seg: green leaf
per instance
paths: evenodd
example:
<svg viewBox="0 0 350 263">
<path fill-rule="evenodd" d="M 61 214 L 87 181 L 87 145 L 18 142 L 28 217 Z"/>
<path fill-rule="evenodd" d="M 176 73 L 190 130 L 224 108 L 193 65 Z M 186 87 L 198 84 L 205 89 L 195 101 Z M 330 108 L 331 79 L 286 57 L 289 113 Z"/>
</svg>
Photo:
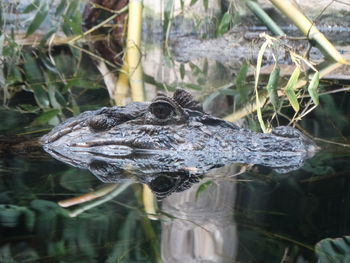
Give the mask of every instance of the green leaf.
<svg viewBox="0 0 350 263">
<path fill-rule="evenodd" d="M 61 0 L 60 4 L 58 5 L 56 9 L 55 16 L 61 16 L 63 13 L 67 4 L 67 0 Z"/>
<path fill-rule="evenodd" d="M 35 219 L 35 214 L 30 210 L 25 207 L 18 206 L 14 205 L 4 205 L 0 204 L 0 225 L 3 226 L 12 227 L 16 227 L 18 223 L 22 223 L 21 224 L 25 223 L 26 227 L 28 230 L 32 230 L 34 225 Z"/>
<path fill-rule="evenodd" d="M 168 32 L 168 27 L 170 26 L 171 20 L 171 12 L 173 5 L 173 0 L 168 0 L 166 3 L 164 10 L 164 19 L 163 28 L 163 32 L 166 33 Z M 165 36 L 166 38 L 169 36 Z"/>
<path fill-rule="evenodd" d="M 174 0 L 168 0 L 166 3 L 164 10 L 164 15 L 165 19 L 170 20 L 170 16 L 173 8 L 174 2 L 173 4 Z"/>
<path fill-rule="evenodd" d="M 239 88 L 243 88 L 245 84 L 245 81 L 247 74 L 249 66 L 249 65 L 247 61 L 244 61 L 244 62 L 241 67 L 239 72 L 235 79 L 235 85 Z"/>
<path fill-rule="evenodd" d="M 41 48 L 45 48 L 45 46 L 48 41 L 51 37 L 51 36 L 57 32 L 57 28 L 55 27 L 53 27 L 46 33 L 45 34 L 41 39 L 40 42 L 40 46 Z"/>
<path fill-rule="evenodd" d="M 32 125 L 43 125 L 48 124 L 50 120 L 57 116 L 57 115 L 59 112 L 59 110 L 58 109 L 55 109 L 51 110 L 44 112 L 37 117 L 32 123 Z"/>
<path fill-rule="evenodd" d="M 82 34 L 81 22 L 81 18 L 80 14 L 77 14 L 77 15 L 70 17 L 65 16 L 64 19 L 65 24 L 64 25 L 64 32 L 68 35 L 78 35 Z"/>
<path fill-rule="evenodd" d="M 317 71 L 313 76 L 308 87 L 308 90 L 309 94 L 315 105 L 319 105 L 319 98 L 317 89 L 319 84 L 319 72 Z"/>
<path fill-rule="evenodd" d="M 196 200 L 200 194 L 206 190 L 209 186 L 213 184 L 213 181 L 208 181 L 206 182 L 201 184 L 198 188 L 196 194 Z"/>
<path fill-rule="evenodd" d="M 189 83 L 185 83 L 184 86 L 187 88 L 197 90 L 202 90 L 202 86 L 194 84 Z"/>
<path fill-rule="evenodd" d="M 289 101 L 295 112 L 298 112 L 300 108 L 297 98 L 296 93 L 295 95 L 294 89 L 297 83 L 301 72 L 299 67 L 296 67 L 291 76 L 284 90 L 287 97 Z"/>
<path fill-rule="evenodd" d="M 69 6 L 67 7 L 65 15 L 63 15 L 64 21 L 62 28 L 63 32 L 67 35 L 78 35 L 82 34 L 82 27 L 81 29 L 82 21 L 81 14 L 79 5 L 79 1 L 75 0 L 71 0 L 70 2 L 69 0 Z"/>
<path fill-rule="evenodd" d="M 5 87 L 6 80 L 5 79 L 4 68 L 2 65 L 0 68 L 0 85 L 1 87 Z M 0 35 L 0 57 L 3 57 L 3 53 L 4 39 L 4 35 Z"/>
<path fill-rule="evenodd" d="M 229 90 L 233 92 L 235 92 L 234 90 L 230 89 L 230 88 L 234 86 L 234 83 L 230 82 L 232 83 L 228 83 L 220 87 L 215 91 L 213 92 L 204 99 L 203 103 L 203 107 L 204 111 L 208 108 L 213 101 L 223 92 L 225 93 L 226 91 L 224 90 Z M 237 94 L 235 93 L 234 93 L 235 95 Z"/>
<path fill-rule="evenodd" d="M 40 2 L 41 1 L 37 0 L 32 3 L 26 6 L 26 7 L 23 11 L 24 14 L 27 14 L 35 10 L 39 9 L 40 3 Z"/>
<path fill-rule="evenodd" d="M 32 231 L 35 223 L 35 216 L 34 212 L 33 212 L 30 210 L 26 208 L 23 208 L 23 213 L 25 217 L 26 228 L 30 231 Z"/>
<path fill-rule="evenodd" d="M 50 101 L 50 103 L 54 109 L 58 109 L 59 110 L 61 109 L 61 105 L 60 104 L 57 100 L 56 95 L 55 97 L 56 93 L 56 86 L 55 86 L 51 84 L 49 84 L 48 87 L 48 93 Z"/>
<path fill-rule="evenodd" d="M 0 30 L 1 28 L 0 33 L 3 37 L 4 35 L 1 33 L 4 27 L 4 8 L 0 8 Z"/>
<path fill-rule="evenodd" d="M 40 108 L 36 106 L 34 106 L 30 104 L 20 104 L 19 107 L 20 111 L 23 111 L 29 113 L 38 113 L 40 110 Z"/>
<path fill-rule="evenodd" d="M 191 6 L 195 4 L 198 0 L 191 0 L 190 5 Z"/>
<path fill-rule="evenodd" d="M 31 83 L 40 82 L 44 81 L 43 80 L 43 76 L 39 67 L 36 61 L 30 54 L 26 53 L 23 54 L 24 58 L 24 68 L 26 75 L 27 80 Z"/>
<path fill-rule="evenodd" d="M 35 199 L 30 204 L 33 209 L 36 210 L 37 218 L 35 223 L 36 231 L 36 235 L 40 238 L 47 238 L 47 240 L 53 240 L 55 233 L 55 229 L 57 229 L 57 224 L 58 216 L 64 214 L 63 209 L 58 206 L 55 202 L 45 200 Z"/>
<path fill-rule="evenodd" d="M 280 72 L 280 68 L 277 64 L 274 69 L 271 73 L 268 81 L 267 88 L 270 100 L 275 109 L 279 109 L 279 101 L 277 91 L 279 76 Z"/>
<path fill-rule="evenodd" d="M 237 96 L 238 92 L 236 90 L 230 89 L 221 89 L 220 88 L 219 93 L 227 96 Z"/>
<path fill-rule="evenodd" d="M 44 79 L 40 69 L 34 58 L 30 55 L 26 53 L 24 53 L 24 66 L 23 66 L 25 71 L 28 83 L 28 88 L 32 90 L 34 93 L 35 98 L 37 103 L 41 108 L 45 108 L 49 107 L 49 100 L 46 92 L 43 87 L 44 83 Z"/>
<path fill-rule="evenodd" d="M 231 21 L 232 17 L 230 13 L 228 12 L 226 12 L 221 19 L 220 23 L 217 29 L 217 35 L 220 36 L 226 33 L 229 29 L 229 28 Z"/>
<path fill-rule="evenodd" d="M 74 97 L 72 96 L 70 96 L 70 98 L 72 106 L 73 115 L 76 116 L 79 114 L 80 114 L 80 109 Z"/>
<path fill-rule="evenodd" d="M 242 101 L 247 101 L 248 99 L 249 90 L 246 84 L 246 79 L 249 67 L 249 64 L 246 60 L 242 65 L 238 74 L 235 79 L 235 86 L 239 94 Z"/>
<path fill-rule="evenodd" d="M 45 67 L 47 69 L 52 72 L 56 74 L 59 74 L 57 67 L 52 62 L 49 58 L 50 57 L 47 57 L 43 55 L 40 60 Z"/>
<path fill-rule="evenodd" d="M 20 217 L 22 214 L 22 208 L 14 205 L 0 205 L 0 222 L 1 226 L 10 227 L 12 228 L 17 226 L 17 225 L 20 221 Z"/>
<path fill-rule="evenodd" d="M 345 237 L 330 239 L 332 238 L 327 238 L 322 240 L 316 244 L 315 249 L 316 254 L 318 258 L 318 263 L 327 263 L 350 262 L 350 236 L 343 236 Z"/>
<path fill-rule="evenodd" d="M 89 191 L 89 189 L 93 188 L 94 178 L 92 175 L 86 173 L 85 171 L 81 170 L 74 169 L 70 169 L 60 175 L 60 180 L 59 182 L 62 187 L 72 192 L 83 193 L 85 193 Z"/>
<path fill-rule="evenodd" d="M 180 74 L 181 80 L 183 80 L 185 75 L 185 68 L 183 63 L 181 63 L 180 66 Z"/>
<path fill-rule="evenodd" d="M 16 83 L 21 83 L 23 82 L 23 78 L 21 73 L 17 66 L 18 65 L 13 64 L 9 64 L 8 66 L 8 70 L 7 74 L 6 81 L 9 85 Z M 1 84 L 1 79 L 0 82 Z"/>
<path fill-rule="evenodd" d="M 77 11 L 80 12 L 79 7 L 79 0 L 70 0 L 69 2 L 69 6 L 67 7 L 65 15 L 69 17 L 74 15 Z"/>
<path fill-rule="evenodd" d="M 232 25 L 236 25 L 240 24 L 242 19 L 240 14 L 239 12 L 235 12 L 231 21 L 231 25 L 234 26 Z"/>
<path fill-rule="evenodd" d="M 208 0 L 203 0 L 203 5 L 206 11 L 208 10 Z"/>
<path fill-rule="evenodd" d="M 36 210 L 42 213 L 52 212 L 59 213 L 60 213 L 62 209 L 54 202 L 46 200 L 36 199 L 31 202 L 31 207 Z"/>
<path fill-rule="evenodd" d="M 55 96 L 59 104 L 65 107 L 67 103 L 67 102 L 65 98 L 60 91 L 56 89 L 55 92 Z"/>
<path fill-rule="evenodd" d="M 211 104 L 220 94 L 220 92 L 218 91 L 216 91 L 212 93 L 204 99 L 203 104 L 203 108 L 205 112 Z"/>
<path fill-rule="evenodd" d="M 33 20 L 30 24 L 25 35 L 28 36 L 32 34 L 37 30 L 47 17 L 49 9 L 48 2 L 44 1 L 43 0 L 43 4 L 37 9 L 37 12 Z"/>
<path fill-rule="evenodd" d="M 180 2 L 182 13 L 184 10 L 184 0 L 180 0 Z"/>
<path fill-rule="evenodd" d="M 205 76 L 207 76 L 209 68 L 208 61 L 209 60 L 205 59 L 202 72 Z"/>
<path fill-rule="evenodd" d="M 194 76 L 197 76 L 202 73 L 202 71 L 198 66 L 191 62 L 190 61 L 189 65 Z"/>
<path fill-rule="evenodd" d="M 205 84 L 207 80 L 207 78 L 203 77 L 199 77 L 197 80 L 197 84 L 202 86 L 205 85 Z"/>
</svg>

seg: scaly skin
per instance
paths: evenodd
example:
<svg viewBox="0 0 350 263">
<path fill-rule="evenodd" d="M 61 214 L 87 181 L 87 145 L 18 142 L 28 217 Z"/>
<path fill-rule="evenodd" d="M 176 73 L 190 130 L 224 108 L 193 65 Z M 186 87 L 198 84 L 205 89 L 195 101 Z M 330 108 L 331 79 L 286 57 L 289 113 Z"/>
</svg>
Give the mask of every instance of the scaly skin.
<svg viewBox="0 0 350 263">
<path fill-rule="evenodd" d="M 103 108 L 96 111 L 85 112 L 76 117 L 68 119 L 40 139 L 45 150 L 57 159 L 77 167 L 88 169 L 102 180 L 111 182 L 131 174 L 138 175 L 145 183 L 153 180 L 155 175 L 162 173 L 197 175 L 203 174 L 209 169 L 231 163 L 239 163 L 258 164 L 271 167 L 280 172 L 285 172 L 296 169 L 302 166 L 305 159 L 309 158 L 317 149 L 316 145 L 294 128 L 288 127 L 278 127 L 270 134 L 257 133 L 240 128 L 233 124 L 204 113 L 199 105 L 190 94 L 182 90 L 177 90 L 172 98 L 163 95 L 159 96 L 151 103 L 132 103 L 124 107 Z"/>
</svg>

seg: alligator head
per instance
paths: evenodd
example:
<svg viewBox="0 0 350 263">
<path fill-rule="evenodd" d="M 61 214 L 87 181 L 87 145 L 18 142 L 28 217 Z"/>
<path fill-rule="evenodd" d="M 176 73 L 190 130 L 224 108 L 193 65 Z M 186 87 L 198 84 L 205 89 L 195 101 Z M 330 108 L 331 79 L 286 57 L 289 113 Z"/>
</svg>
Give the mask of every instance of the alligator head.
<svg viewBox="0 0 350 263">
<path fill-rule="evenodd" d="M 204 174 L 209 169 L 234 162 L 265 165 L 282 172 L 299 168 L 303 163 L 317 148 L 313 142 L 295 129 L 290 127 L 278 127 L 270 134 L 264 134 L 242 129 L 231 123 L 212 116 L 203 112 L 200 105 L 188 92 L 178 89 L 171 98 L 164 95 L 158 95 L 151 103 L 135 102 L 122 107 L 103 108 L 99 110 L 85 112 L 64 122 L 56 127 L 49 133 L 41 138 L 41 142 L 45 150 L 55 158 L 77 167 L 88 169 L 102 180 L 106 182 L 112 182 L 131 175 L 141 175 L 143 182 L 150 183 L 157 175 L 165 173 L 176 173 L 196 175 Z"/>
</svg>

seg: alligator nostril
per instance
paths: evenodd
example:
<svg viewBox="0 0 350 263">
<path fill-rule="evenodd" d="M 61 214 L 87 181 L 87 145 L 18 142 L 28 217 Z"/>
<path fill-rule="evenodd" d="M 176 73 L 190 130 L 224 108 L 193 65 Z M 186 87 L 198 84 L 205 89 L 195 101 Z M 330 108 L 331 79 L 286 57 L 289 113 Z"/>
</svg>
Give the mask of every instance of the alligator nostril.
<svg viewBox="0 0 350 263">
<path fill-rule="evenodd" d="M 88 126 L 95 132 L 99 132 L 103 131 L 108 130 L 116 125 L 116 123 L 115 119 L 111 118 L 109 118 L 105 115 L 98 115 L 93 117 L 89 120 L 88 121 Z"/>
</svg>

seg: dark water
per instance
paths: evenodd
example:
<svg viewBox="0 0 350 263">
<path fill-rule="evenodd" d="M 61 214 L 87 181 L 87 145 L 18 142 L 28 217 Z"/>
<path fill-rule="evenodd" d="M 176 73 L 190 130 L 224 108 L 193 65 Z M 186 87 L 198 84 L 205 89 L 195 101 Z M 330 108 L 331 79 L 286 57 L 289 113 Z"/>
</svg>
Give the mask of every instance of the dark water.
<svg viewBox="0 0 350 263">
<path fill-rule="evenodd" d="M 59 201 L 85 194 L 105 186 L 88 171 L 76 169 L 43 155 L 42 159 L 16 156 L 1 159 L 0 227 L 0 262 L 212 262 L 316 262 L 316 255 L 322 256 L 325 262 L 347 262 L 344 258 L 349 250 L 350 210 L 350 148 L 319 142 L 323 149 L 300 169 L 286 174 L 278 174 L 269 168 L 256 166 L 244 171 L 241 165 L 233 164 L 210 171 L 200 181 L 184 192 L 175 193 L 158 202 L 159 210 L 155 216 L 148 215 L 143 207 L 142 186 L 129 180 L 123 181 L 110 193 L 93 201 L 66 208 L 58 206 Z M 320 108 L 301 122 L 304 127 L 317 132 L 319 137 L 346 142 L 349 135 L 349 108 L 345 102 L 350 100 L 339 95 L 327 97 Z M 325 111 L 330 100 L 339 105 L 334 111 L 337 115 Z M 13 129 L 7 119 L 23 121 L 20 116 L 4 117 L 4 123 Z M 101 203 L 90 206 L 95 201 L 104 199 Z M 327 238 L 339 238 L 331 241 Z M 114 192 L 115 196 L 107 197 Z"/>
<path fill-rule="evenodd" d="M 108 262 L 210 262 L 275 263 L 350 262 L 350 97 L 348 91 L 324 94 L 335 89 L 349 87 L 347 69 L 320 85 L 320 106 L 297 123 L 304 131 L 322 140 L 315 140 L 322 149 L 300 169 L 282 175 L 268 167 L 231 164 L 209 171 L 201 177 L 188 183 L 189 189 L 172 193 L 158 202 L 150 192 L 132 176 L 115 184 L 104 184 L 88 171 L 75 168 L 60 162 L 43 153 L 31 151 L 21 154 L 16 151 L 2 154 L 0 160 L 0 263 L 25 262 Z M 13 58 L 5 61 L 8 75 L 0 77 L 7 86 L 1 87 L 0 128 L 0 146 L 15 134 L 34 132 L 26 137 L 32 139 L 47 131 L 64 117 L 109 105 L 110 100 L 101 76 L 91 59 L 81 55 L 77 50 L 65 46 L 53 48 L 52 52 L 56 65 L 51 65 L 46 49 L 24 50 L 18 57 L 18 61 L 10 48 L 6 48 L 1 56 Z M 234 61 L 235 70 L 210 59 L 199 59 L 195 61 L 175 62 L 162 48 L 150 46 L 144 54 L 144 64 L 146 99 L 152 99 L 157 91 L 166 89 L 173 91 L 177 86 L 190 90 L 203 102 L 206 111 L 223 116 L 249 102 L 247 98 L 254 95 L 251 74 L 246 79 L 244 89 L 240 89 L 239 71 L 243 61 Z M 182 175 L 173 175 L 158 179 L 157 188 L 167 193 Z M 243 125 L 256 130 L 259 126 L 254 114 Z M 294 113 L 290 107 L 285 107 L 282 112 L 291 118 Z M 289 123 L 281 117 L 279 123 L 272 121 L 273 126 Z M 272 107 L 264 112 L 269 120 L 273 112 Z M 44 127 L 45 132 L 37 132 Z M 79 5 L 76 12 L 80 14 Z M 45 87 L 41 89 L 39 83 Z"/>
</svg>

